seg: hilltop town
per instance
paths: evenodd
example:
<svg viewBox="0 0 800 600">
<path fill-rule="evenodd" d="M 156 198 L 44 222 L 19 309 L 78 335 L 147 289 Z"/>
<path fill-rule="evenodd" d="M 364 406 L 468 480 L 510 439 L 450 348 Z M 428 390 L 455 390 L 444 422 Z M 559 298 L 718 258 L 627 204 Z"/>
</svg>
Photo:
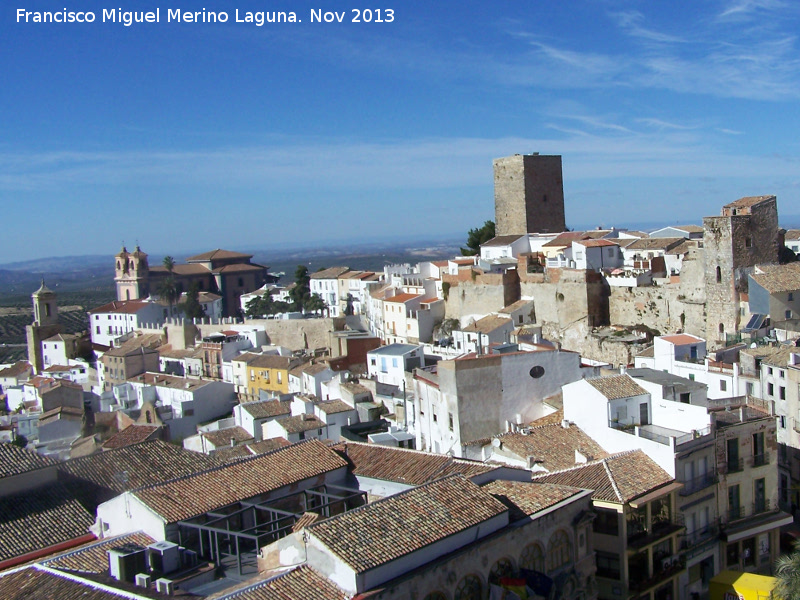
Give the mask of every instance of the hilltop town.
<svg viewBox="0 0 800 600">
<path fill-rule="evenodd" d="M 698 224 L 666 225 L 648 232 L 614 228 L 574 231 L 567 229 L 561 156 L 530 154 L 494 160 L 495 219 L 474 230 L 461 256 L 363 271 L 342 264 L 313 272 L 300 265 L 287 286 L 250 254 L 222 248 L 154 265 L 140 246 L 108 253 L 117 299 L 88 311 L 85 332 L 68 333 L 59 321 L 59 296 L 44 281 L 32 295 L 34 322 L 27 327 L 27 359 L 0 366 L 0 388 L 6 409 L 0 420 L 0 507 L 0 598 L 139 598 L 452 600 L 543 598 L 577 600 L 709 598 L 715 577 L 725 570 L 769 575 L 795 529 L 800 484 L 800 230 L 781 229 L 776 195 L 736 197 Z"/>
</svg>

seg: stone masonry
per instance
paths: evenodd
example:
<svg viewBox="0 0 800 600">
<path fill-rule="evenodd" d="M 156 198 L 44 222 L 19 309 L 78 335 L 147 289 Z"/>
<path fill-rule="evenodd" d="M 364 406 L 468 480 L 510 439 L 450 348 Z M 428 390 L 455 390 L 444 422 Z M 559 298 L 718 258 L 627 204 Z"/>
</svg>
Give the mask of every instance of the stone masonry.
<svg viewBox="0 0 800 600">
<path fill-rule="evenodd" d="M 566 229 L 564 203 L 562 164 L 560 155 L 517 155 L 494 160 L 495 209 L 496 231 L 497 236 L 521 234 L 532 232 L 561 232 Z"/>
</svg>

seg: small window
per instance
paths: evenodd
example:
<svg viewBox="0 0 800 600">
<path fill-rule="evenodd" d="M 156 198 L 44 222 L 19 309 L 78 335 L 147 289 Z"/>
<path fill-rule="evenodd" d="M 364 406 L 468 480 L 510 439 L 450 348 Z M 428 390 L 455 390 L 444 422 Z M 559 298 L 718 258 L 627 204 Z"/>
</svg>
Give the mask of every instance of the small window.
<svg viewBox="0 0 800 600">
<path fill-rule="evenodd" d="M 689 379 L 692 381 L 696 380 L 695 379 L 695 374 L 691 373 L 689 375 Z"/>
<path fill-rule="evenodd" d="M 751 248 L 752 246 L 752 238 L 748 236 L 748 237 L 745 238 L 745 247 L 747 248 Z"/>
<path fill-rule="evenodd" d="M 786 391 L 785 387 L 781 386 L 780 388 L 779 386 L 779 399 L 782 400 L 786 400 Z"/>
<path fill-rule="evenodd" d="M 786 427 L 786 417 L 782 415 L 779 415 L 778 419 L 779 421 L 779 425 L 781 429 L 785 429 Z"/>
<path fill-rule="evenodd" d="M 721 271 L 721 267 L 717 266 L 716 269 L 716 281 L 717 283 L 721 283 L 722 279 Z"/>
<path fill-rule="evenodd" d="M 530 369 L 529 374 L 531 377 L 537 379 L 542 377 L 545 373 L 545 369 L 540 365 L 536 365 Z"/>
<path fill-rule="evenodd" d="M 438 418 L 435 412 L 433 414 L 433 420 L 434 422 L 438 422 Z"/>
<path fill-rule="evenodd" d="M 773 371 L 772 367 L 768 367 L 767 369 L 767 373 L 770 375 L 774 374 L 773 373 Z"/>
<path fill-rule="evenodd" d="M 793 301 L 794 299 L 793 293 L 789 291 L 787 300 L 789 301 Z"/>
<path fill-rule="evenodd" d="M 720 380 L 719 385 L 720 391 L 727 391 L 727 382 L 724 380 Z"/>
<path fill-rule="evenodd" d="M 449 425 L 449 430 L 452 431 L 454 430 L 454 420 L 453 413 L 449 413 L 448 415 Z"/>
<path fill-rule="evenodd" d="M 769 396 L 773 396 L 774 394 L 774 387 L 773 383 L 768 383 L 767 386 L 767 393 Z"/>
</svg>

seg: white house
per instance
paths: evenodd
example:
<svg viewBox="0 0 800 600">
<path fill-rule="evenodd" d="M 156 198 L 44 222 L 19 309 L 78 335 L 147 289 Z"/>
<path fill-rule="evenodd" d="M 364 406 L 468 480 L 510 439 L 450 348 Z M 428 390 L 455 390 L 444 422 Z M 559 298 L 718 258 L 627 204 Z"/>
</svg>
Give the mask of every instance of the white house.
<svg viewBox="0 0 800 600">
<path fill-rule="evenodd" d="M 623 266 L 623 256 L 619 245 L 606 239 L 589 239 L 587 240 L 577 240 L 572 242 L 571 251 L 571 259 L 574 263 L 574 268 L 581 270 L 591 270 L 598 271 L 617 268 Z"/>
<path fill-rule="evenodd" d="M 422 345 L 402 344 L 392 344 L 367 352 L 367 365 L 369 377 L 374 378 L 379 382 L 402 387 L 408 373 L 412 372 L 414 368 L 424 366 L 424 350 Z"/>
<path fill-rule="evenodd" d="M 309 284 L 311 294 L 318 294 L 326 304 L 329 316 L 334 317 L 341 316 L 338 278 L 342 275 L 350 270 L 348 267 L 332 267 L 311 274 Z"/>
<path fill-rule="evenodd" d="M 129 300 L 125 301 L 115 301 L 88 311 L 92 343 L 108 346 L 113 346 L 115 340 L 138 329 L 142 328 L 143 324 L 159 324 L 164 322 L 167 317 L 165 308 L 156 302 L 152 302 L 148 300 Z"/>
</svg>

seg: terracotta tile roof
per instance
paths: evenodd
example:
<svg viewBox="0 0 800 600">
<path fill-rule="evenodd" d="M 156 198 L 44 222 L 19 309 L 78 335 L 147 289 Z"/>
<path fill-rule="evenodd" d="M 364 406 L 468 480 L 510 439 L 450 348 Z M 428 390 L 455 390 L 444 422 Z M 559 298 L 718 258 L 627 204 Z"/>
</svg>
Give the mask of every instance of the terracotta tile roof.
<svg viewBox="0 0 800 600">
<path fill-rule="evenodd" d="M 211 272 L 207 267 L 201 264 L 176 264 L 173 269 L 173 275 L 178 277 L 182 276 L 205 275 L 209 275 L 210 277 Z M 166 268 L 160 265 L 150 267 L 150 275 L 155 274 L 161 276 L 165 276 L 169 273 Z"/>
<path fill-rule="evenodd" d="M 249 402 L 241 404 L 242 408 L 255 419 L 269 418 L 292 414 L 290 402 L 283 402 L 276 400 L 270 400 L 268 401 L 263 401 Z"/>
<path fill-rule="evenodd" d="M 483 490 L 491 494 L 510 509 L 510 518 L 515 521 L 532 515 L 576 495 L 582 493 L 582 488 L 542 483 L 496 480 L 483 486 Z"/>
<path fill-rule="evenodd" d="M 488 465 L 480 462 L 454 458 L 449 456 L 429 453 L 414 450 L 353 442 L 346 442 L 333 448 L 350 463 L 352 472 L 357 476 L 365 477 L 413 485 L 421 485 L 451 474 L 461 473 L 468 478 L 495 470 L 498 466 Z"/>
<path fill-rule="evenodd" d="M 41 455 L 33 451 L 22 448 L 10 443 L 0 443 L 0 479 L 25 473 L 43 468 L 57 465 L 59 463 L 52 459 Z"/>
<path fill-rule="evenodd" d="M 513 322 L 509 317 L 496 315 L 488 315 L 461 329 L 465 332 L 477 332 L 485 334 L 488 334 L 502 327 L 510 325 L 513 326 Z"/>
<path fill-rule="evenodd" d="M 590 239 L 588 240 L 576 240 L 575 244 L 576 243 L 585 247 L 603 247 L 618 246 L 618 244 L 606 239 Z"/>
<path fill-rule="evenodd" d="M 672 334 L 663 336 L 662 335 L 660 339 L 667 341 L 675 345 L 679 345 L 694 344 L 700 343 L 704 341 L 703 339 L 689 334 Z"/>
<path fill-rule="evenodd" d="M 230 600 L 344 600 L 350 596 L 327 579 L 307 566 L 301 566 L 287 573 L 262 584 L 256 584 L 238 593 L 229 596 Z"/>
<path fill-rule="evenodd" d="M 647 394 L 647 391 L 640 386 L 628 375 L 617 375 L 613 376 L 595 378 L 585 380 L 608 399 L 615 399 Z"/>
<path fill-rule="evenodd" d="M 800 261 L 779 265 L 762 265 L 756 266 L 751 276 L 756 283 L 765 289 L 768 293 L 776 293 L 797 292 L 800 288 Z"/>
<path fill-rule="evenodd" d="M 455 475 L 402 492 L 307 527 L 306 532 L 316 538 L 359 574 L 402 557 L 452 535 L 473 527 L 504 513 L 508 510 L 502 503 L 461 475 Z M 365 531 L 379 532 L 379 535 L 364 535 Z"/>
<path fill-rule="evenodd" d="M 156 373 L 148 372 L 128 379 L 129 382 L 143 384 L 151 386 L 162 387 L 176 389 L 194 390 L 213 383 L 209 380 L 203 380 L 180 377 L 161 373 Z"/>
<path fill-rule="evenodd" d="M 345 382 L 340 385 L 340 388 L 343 388 L 354 396 L 367 393 L 371 393 L 369 389 L 359 383 L 353 382 Z"/>
<path fill-rule="evenodd" d="M 310 279 L 336 279 L 351 269 L 348 268 L 350 267 L 341 266 L 337 267 L 332 267 L 310 274 Z"/>
<path fill-rule="evenodd" d="M 82 420 L 85 414 L 84 410 L 85 409 L 67 406 L 60 406 L 42 413 L 39 418 L 40 425 L 44 424 L 53 417 L 58 417 L 58 419 L 65 418 L 76 420 Z"/>
<path fill-rule="evenodd" d="M 135 533 L 106 539 L 42 562 L 47 566 L 65 571 L 71 571 L 77 573 L 89 573 L 99 575 L 107 573 L 109 566 L 107 551 L 112 548 L 125 544 L 135 544 L 141 546 L 146 546 L 158 541 L 142 532 Z"/>
<path fill-rule="evenodd" d="M 329 415 L 350 411 L 354 410 L 354 408 L 342 400 L 334 399 L 335 400 L 321 401 L 316 405 L 319 409 Z"/>
<path fill-rule="evenodd" d="M 79 582 L 50 571 L 45 571 L 35 565 L 18 571 L 10 571 L 0 577 L 0 596 L 5 600 L 29 600 L 33 598 L 37 599 L 58 600 L 119 600 L 122 595 L 93 586 L 91 582 Z M 137 595 L 127 597 L 140 598 L 146 597 Z"/>
<path fill-rule="evenodd" d="M 238 461 L 213 469 L 133 491 L 132 494 L 169 523 L 187 519 L 238 501 L 269 492 L 346 466 L 347 462 L 319 441 L 311 440 L 289 446 L 269 453 Z"/>
<path fill-rule="evenodd" d="M 253 360 L 262 355 L 251 352 L 244 352 L 230 360 L 240 362 L 248 364 Z"/>
<path fill-rule="evenodd" d="M 71 367 L 64 365 L 53 365 L 43 370 L 47 373 L 58 373 L 69 372 L 71 369 Z"/>
<path fill-rule="evenodd" d="M 94 514 L 81 505 L 67 486 L 59 483 L 52 483 L 42 488 L 10 496 L 0 497 L 0 560 L 5 560 L 87 535 L 94 520 Z"/>
<path fill-rule="evenodd" d="M 29 362 L 22 360 L 24 361 L 19 361 L 1 370 L 0 371 L 0 378 L 17 377 L 27 372 L 30 372 L 32 368 Z"/>
<path fill-rule="evenodd" d="M 528 434 L 516 433 L 506 433 L 496 437 L 502 444 L 502 450 L 511 452 L 524 460 L 532 456 L 539 466 L 551 472 L 575 466 L 576 462 L 576 450 L 589 460 L 604 458 L 610 455 L 600 445 L 577 426 L 573 424 L 566 429 L 560 423 L 544 425 L 528 428 Z"/>
<path fill-rule="evenodd" d="M 282 419 L 278 419 L 277 422 L 285 429 L 288 434 L 297 433 L 308 431 L 315 429 L 320 429 L 326 427 L 326 424 L 314 415 L 304 414 Z"/>
<path fill-rule="evenodd" d="M 286 356 L 282 356 L 274 354 L 261 354 L 252 359 L 247 361 L 248 367 L 259 369 L 276 369 L 287 370 L 297 365 L 302 360 Z"/>
<path fill-rule="evenodd" d="M 242 427 L 237 426 L 228 428 L 200 433 L 205 438 L 213 445 L 218 448 L 222 446 L 230 446 L 231 441 L 238 444 L 254 439 L 252 435 Z"/>
<path fill-rule="evenodd" d="M 385 302 L 400 303 L 404 303 L 417 298 L 422 298 L 423 295 L 418 294 L 406 293 L 401 293 L 385 300 Z"/>
<path fill-rule="evenodd" d="M 109 450 L 88 456 L 69 460 L 58 464 L 58 470 L 66 482 L 75 483 L 78 496 L 82 503 L 94 512 L 97 505 L 127 490 L 169 480 L 218 466 L 219 462 L 202 454 L 185 450 L 177 446 L 158 440 L 153 440 L 134 445 Z"/>
<path fill-rule="evenodd" d="M 80 336 L 73 334 L 58 333 L 54 335 L 43 340 L 45 342 L 71 341 L 76 339 Z"/>
<path fill-rule="evenodd" d="M 704 227 L 692 224 L 688 225 L 672 226 L 673 228 L 688 232 L 689 233 L 704 233 Z"/>
<path fill-rule="evenodd" d="M 642 357 L 650 357 L 650 358 L 654 357 L 654 346 L 650 345 L 635 356 Z"/>
<path fill-rule="evenodd" d="M 760 196 L 744 197 L 735 201 L 724 206 L 723 208 L 729 208 L 750 207 L 758 204 L 764 201 L 775 198 L 775 196 L 769 195 L 764 195 Z"/>
<path fill-rule="evenodd" d="M 800 239 L 800 229 L 788 229 L 787 231 L 786 229 L 785 239 L 788 240 L 795 240 Z"/>
<path fill-rule="evenodd" d="M 311 376 L 316 375 L 330 368 L 328 364 L 324 362 L 318 362 L 311 364 L 307 364 L 307 366 L 301 367 L 301 371 Z"/>
<path fill-rule="evenodd" d="M 229 446 L 224 446 L 218 449 L 212 450 L 209 454 L 215 459 L 225 463 L 252 457 L 254 454 L 249 450 L 247 445 L 239 445 L 231 447 Z"/>
<path fill-rule="evenodd" d="M 150 305 L 148 302 L 141 300 L 129 300 L 127 301 L 115 301 L 90 310 L 89 309 L 88 314 L 104 314 L 108 313 L 119 314 L 135 314 Z"/>
<path fill-rule="evenodd" d="M 253 454 L 262 454 L 286 447 L 292 444 L 283 438 L 269 438 L 253 444 L 248 444 L 247 447 Z"/>
<path fill-rule="evenodd" d="M 627 250 L 669 250 L 687 241 L 683 237 L 671 238 L 663 237 L 665 238 L 644 238 L 635 240 L 627 246 Z"/>
<path fill-rule="evenodd" d="M 641 450 L 637 449 L 613 455 L 595 462 L 554 473 L 532 477 L 536 481 L 572 486 L 593 490 L 592 499 L 623 504 L 671 482 L 673 478 Z"/>
<path fill-rule="evenodd" d="M 533 303 L 533 299 L 520 299 L 498 311 L 502 314 L 509 314 L 526 306 Z"/>
<path fill-rule="evenodd" d="M 789 363 L 790 356 L 793 352 L 797 353 L 797 348 L 789 346 L 779 346 L 775 347 L 767 346 L 762 346 L 755 348 L 747 348 L 740 351 L 743 353 L 752 356 L 765 364 L 781 368 L 786 368 Z"/>
<path fill-rule="evenodd" d="M 584 231 L 574 231 L 572 232 L 565 232 L 560 234 L 552 240 L 543 244 L 542 247 L 559 247 L 570 246 L 573 241 L 589 238 Z"/>
<path fill-rule="evenodd" d="M 128 356 L 140 353 L 146 353 L 157 352 L 156 348 L 161 345 L 162 339 L 161 334 L 146 334 L 144 335 L 139 335 L 127 340 L 118 347 L 114 347 L 107 351 L 104 356 L 116 356 L 121 357 Z"/>
<path fill-rule="evenodd" d="M 247 259 L 252 258 L 253 254 L 246 254 L 238 252 L 221 249 L 215 249 L 197 255 L 191 256 L 186 259 L 187 262 L 205 262 L 213 260 L 230 259 L 234 258 L 239 259 Z"/>
<path fill-rule="evenodd" d="M 102 444 L 103 449 L 110 450 L 144 442 L 158 437 L 163 429 L 161 426 L 151 425 L 142 425 L 132 424 L 116 434 L 112 436 Z"/>
<path fill-rule="evenodd" d="M 266 267 L 260 265 L 254 264 L 232 264 L 213 269 L 212 273 L 233 273 L 237 272 L 258 271 L 263 271 Z"/>
<path fill-rule="evenodd" d="M 666 252 L 667 255 L 680 255 L 685 254 L 695 249 L 700 248 L 697 240 L 684 239 L 681 243 L 676 246 L 669 249 Z"/>
<path fill-rule="evenodd" d="M 510 244 L 518 240 L 523 237 L 527 237 L 528 236 L 516 235 L 505 235 L 503 236 L 497 236 L 488 241 L 481 244 L 482 247 L 486 247 L 505 246 Z"/>
</svg>

